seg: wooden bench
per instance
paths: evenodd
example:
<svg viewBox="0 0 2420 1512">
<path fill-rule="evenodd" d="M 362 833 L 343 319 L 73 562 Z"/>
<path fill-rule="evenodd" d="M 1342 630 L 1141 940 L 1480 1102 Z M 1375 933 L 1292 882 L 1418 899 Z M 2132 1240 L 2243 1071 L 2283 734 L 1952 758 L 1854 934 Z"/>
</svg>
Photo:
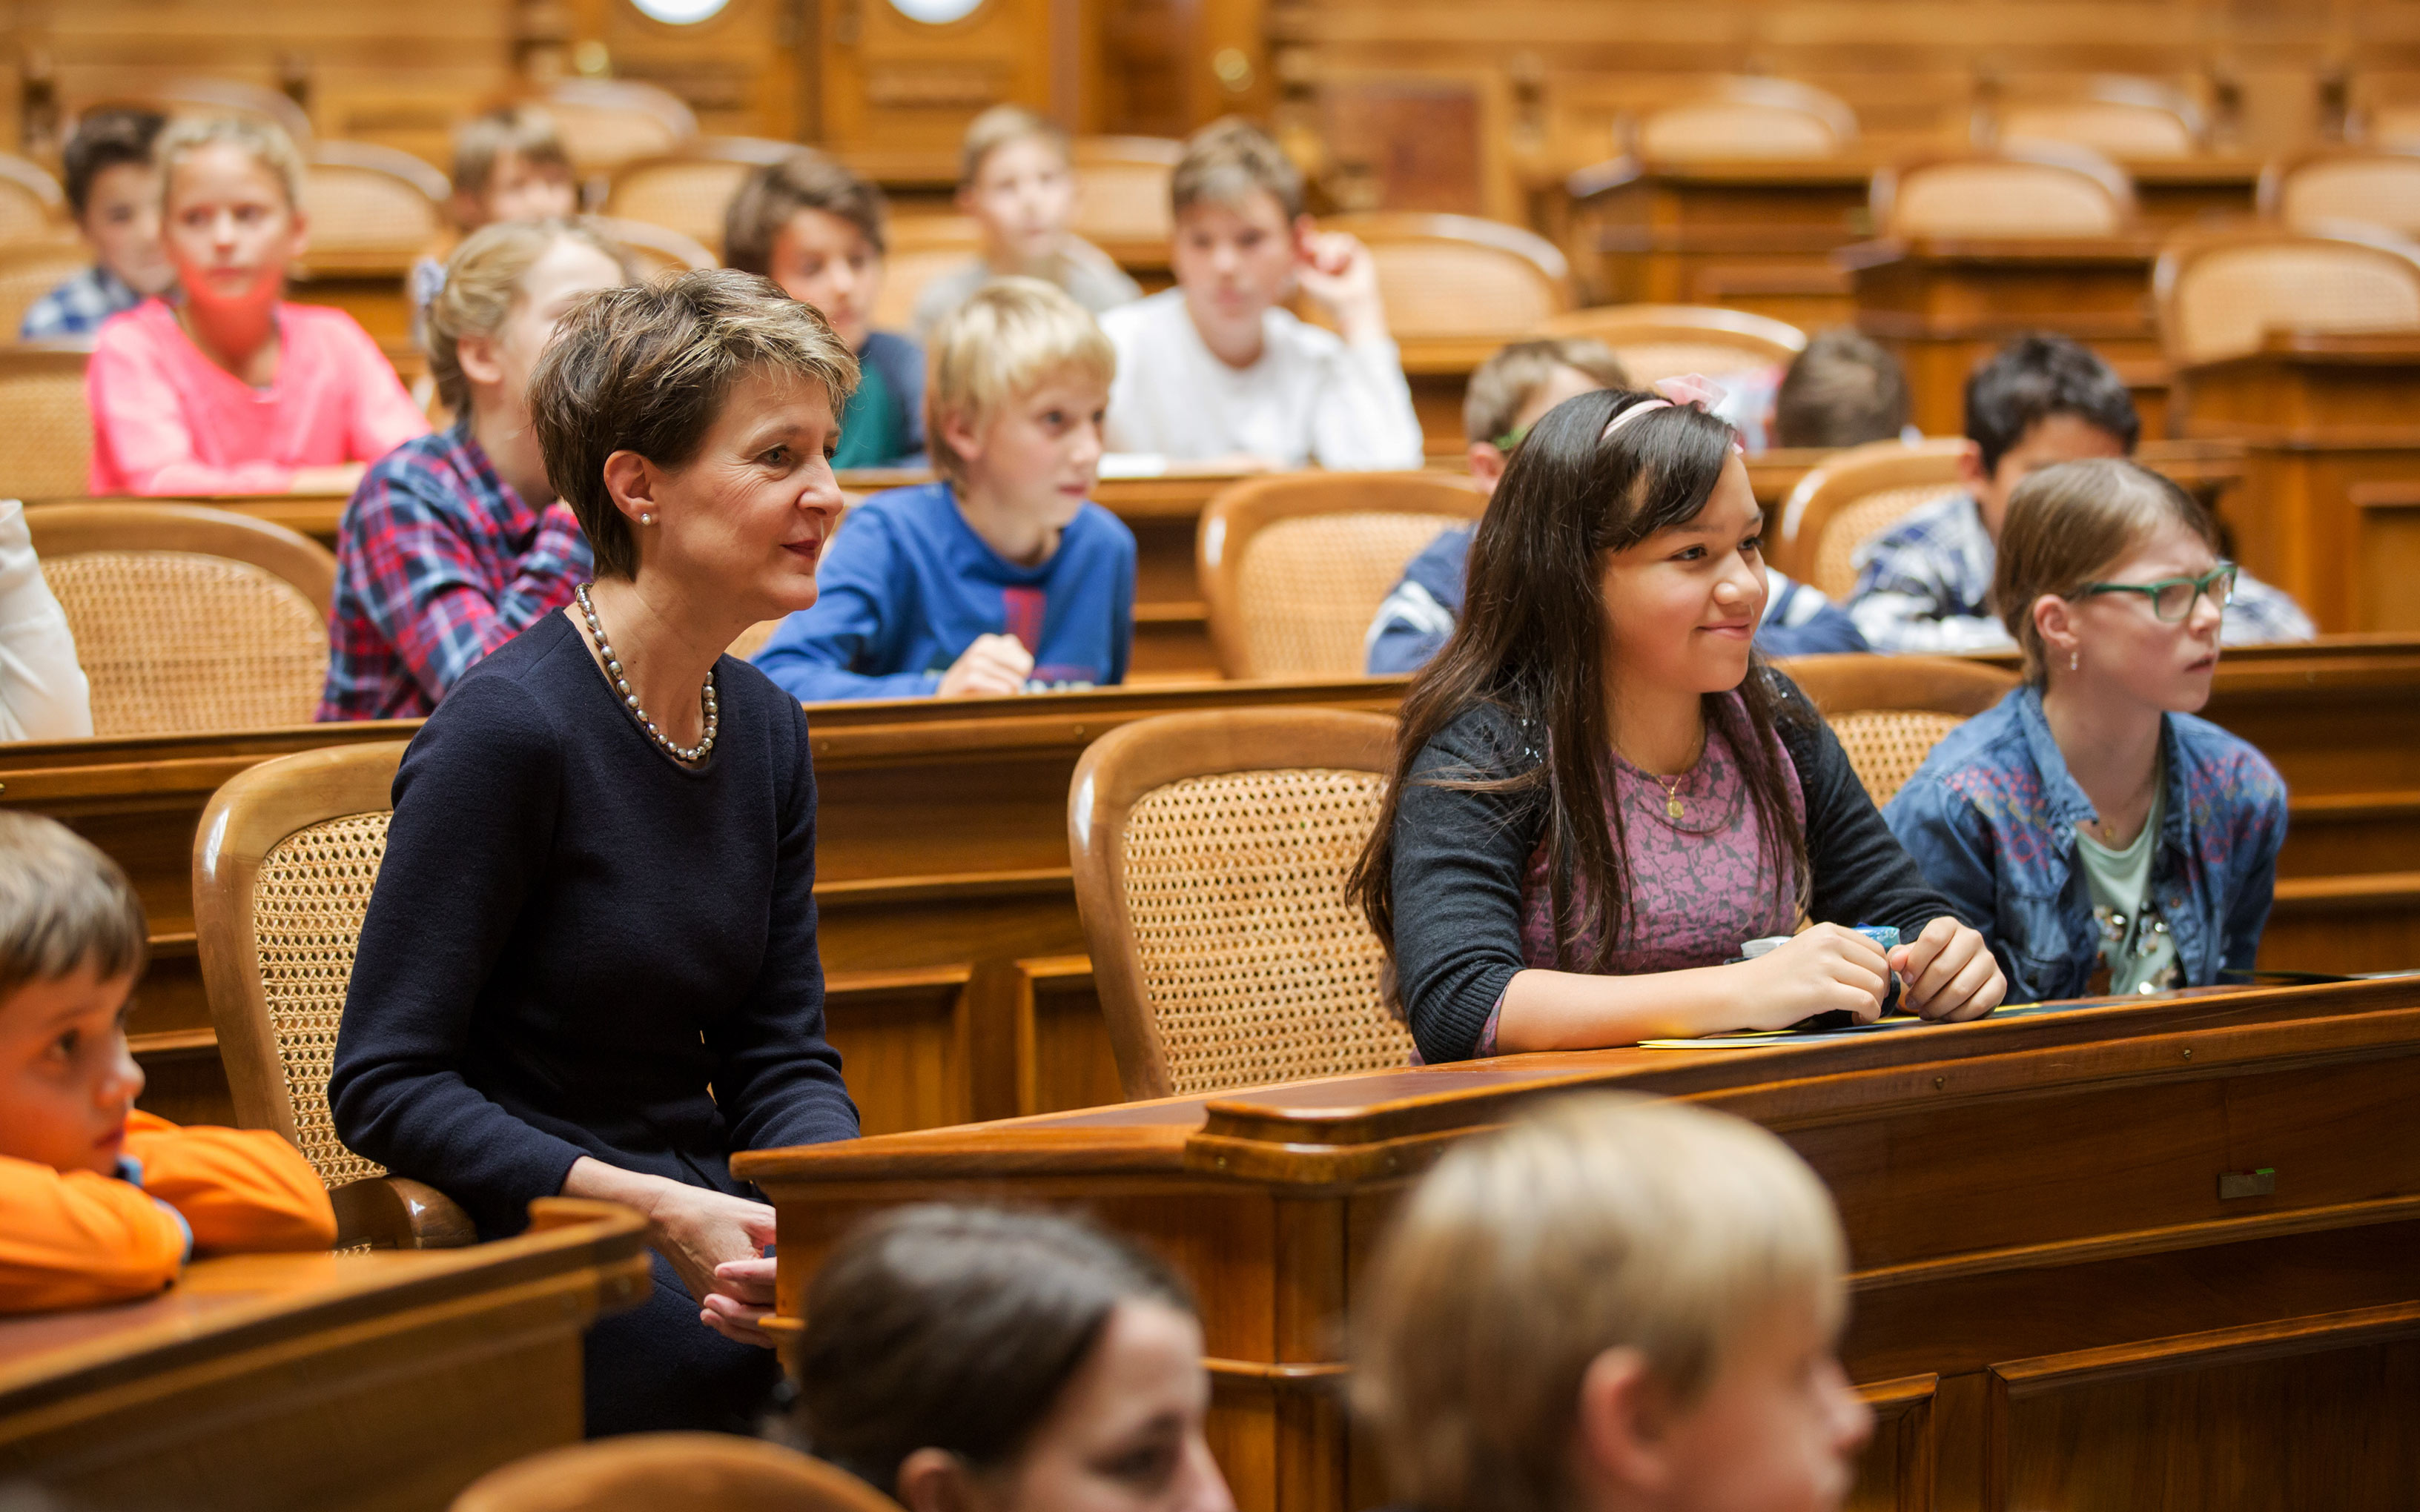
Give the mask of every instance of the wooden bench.
<svg viewBox="0 0 2420 1512">
<path fill-rule="evenodd" d="M 796 1331 L 806 1280 L 848 1225 L 894 1203 L 954 1197 L 1081 1208 L 1146 1242 L 1189 1276 L 1200 1298 L 1213 1392 L 1211 1441 L 1242 1505 L 1289 1512 L 1338 1512 L 1383 1504 L 1387 1489 L 1337 1404 L 1350 1369 L 1337 1343 L 1360 1270 L 1404 1185 L 1457 1138 L 1497 1126 L 1522 1102 L 1572 1088 L 1622 1089 L 1686 1098 L 1773 1127 L 1825 1179 L 1847 1227 L 1854 1299 L 1842 1359 L 1880 1419 L 1854 1506 L 2288 1505 L 2325 1484 L 2329 1504 L 2388 1506 L 2420 1475 L 2420 1449 L 2408 1432 L 2420 1361 L 2420 1132 L 2408 1114 L 2413 1057 L 2420 1056 L 2420 976 L 2328 986 L 2203 990 L 2164 999 L 2059 1007 L 1957 1026 L 1914 1026 L 1778 1047 L 1639 1049 L 1513 1057 L 735 1157 L 734 1172 L 763 1186 L 780 1212 L 779 1325 Z M 2098 1501 L 2122 1486 L 2159 1489 L 2142 1501 Z"/>
</svg>

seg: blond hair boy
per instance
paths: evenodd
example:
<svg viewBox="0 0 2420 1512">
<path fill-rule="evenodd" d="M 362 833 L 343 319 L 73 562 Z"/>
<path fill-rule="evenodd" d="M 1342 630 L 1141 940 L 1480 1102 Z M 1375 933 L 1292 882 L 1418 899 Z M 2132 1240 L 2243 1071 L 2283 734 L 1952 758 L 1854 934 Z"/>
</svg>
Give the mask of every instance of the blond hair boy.
<svg viewBox="0 0 2420 1512">
<path fill-rule="evenodd" d="M 1724 1114 L 1628 1095 L 1564 1099 L 1451 1150 L 1408 1197 L 1367 1277 L 1357 1320 L 1357 1400 L 1377 1433 L 1401 1501 L 1429 1512 L 1518 1512 L 1718 1506 L 1788 1512 L 1838 1507 L 1872 1424 L 1836 1357 L 1845 1306 L 1843 1236 L 1827 1193 L 1800 1159 L 1772 1134 Z"/>
<path fill-rule="evenodd" d="M 146 1078 L 128 1052 L 123 1023 L 147 951 L 144 912 L 123 872 L 95 847 L 53 820 L 0 810 L 0 1314 L 88 1305 L 150 1295 L 172 1282 L 194 1251 L 325 1250 L 335 1237 L 334 1218 L 324 1187 L 299 1153 L 273 1132 L 178 1127 L 132 1106 Z"/>
<path fill-rule="evenodd" d="M 1109 311 L 1101 323 L 1119 351 L 1119 374 L 1110 400 L 1109 441 L 1113 452 L 1243 471 L 1318 465 L 1336 469 L 1414 469 L 1423 461 L 1422 439 L 1367 247 L 1349 236 L 1319 232 L 1305 211 L 1302 176 L 1265 131 L 1231 118 L 1205 128 L 1189 141 L 1171 179 L 1175 288 Z M 1306 324 L 1282 306 L 1298 287 L 1329 312 L 1335 332 Z"/>
<path fill-rule="evenodd" d="M 1054 285 L 1018 276 L 984 286 L 934 331 L 924 414 L 938 482 L 879 493 L 853 510 L 823 558 L 817 603 L 787 619 L 754 658 L 757 665 L 800 701 L 980 696 L 1119 684 L 1125 676 L 1132 640 L 1135 541 L 1120 519 L 1089 500 L 1102 454 L 1103 414 L 1118 358 L 1090 314 Z"/>
<path fill-rule="evenodd" d="M 979 257 L 930 280 L 918 294 L 910 327 L 919 342 L 928 340 L 939 321 L 994 278 L 1019 274 L 1053 284 L 1094 315 L 1142 297 L 1140 287 L 1106 254 L 1069 229 L 1080 196 L 1067 135 L 1058 125 L 1020 106 L 1005 103 L 984 112 L 970 125 L 964 143 L 956 206 L 980 225 L 983 244 Z"/>
</svg>

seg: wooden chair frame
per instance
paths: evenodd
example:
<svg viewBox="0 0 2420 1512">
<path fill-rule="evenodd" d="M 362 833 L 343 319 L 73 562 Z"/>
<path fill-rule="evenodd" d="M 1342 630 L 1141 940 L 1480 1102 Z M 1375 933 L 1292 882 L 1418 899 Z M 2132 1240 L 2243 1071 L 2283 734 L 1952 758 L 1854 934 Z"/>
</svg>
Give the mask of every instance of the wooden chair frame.
<svg viewBox="0 0 2420 1512">
<path fill-rule="evenodd" d="M 1483 513 L 1487 495 L 1465 475 L 1436 471 L 1337 474 L 1311 473 L 1276 475 L 1247 480 L 1217 493 L 1203 507 L 1197 529 L 1197 570 L 1212 646 L 1223 677 L 1235 681 L 1254 677 L 1241 596 L 1241 573 L 1253 538 L 1269 526 L 1286 519 L 1341 514 L 1427 514 L 1452 521 L 1475 520 Z"/>
<path fill-rule="evenodd" d="M 1786 363 L 1804 351 L 1808 338 L 1801 329 L 1768 316 L 1714 306 L 1636 303 L 1590 307 L 1567 312 L 1539 325 L 1536 335 L 1594 338 L 1617 348 L 1625 344 L 1702 341 L 1711 336 L 1738 339 L 1744 347 L 1761 347 L 1766 361 Z"/>
<path fill-rule="evenodd" d="M 1131 1101 L 1168 1096 L 1171 1083 L 1163 1041 L 1146 1001 L 1140 958 L 1128 922 L 1124 834 L 1136 805 L 1151 792 L 1186 779 L 1233 772 L 1293 768 L 1325 768 L 1392 774 L 1396 728 L 1394 719 L 1379 715 L 1313 708 L 1258 708 L 1168 715 L 1138 720 L 1115 729 L 1088 748 L 1077 765 L 1070 787 L 1068 836 L 1078 910 L 1089 944 L 1094 974 L 1125 1097 Z"/>
<path fill-rule="evenodd" d="M 277 90 L 240 81 L 218 78 L 187 77 L 149 89 L 104 93 L 78 104 L 77 117 L 100 109 L 134 103 L 170 115 L 240 115 L 271 121 L 285 131 L 299 151 L 307 157 L 313 150 L 317 133 L 307 112 L 290 97 Z"/>
<path fill-rule="evenodd" d="M 235 776 L 212 796 L 197 829 L 193 860 L 193 895 L 199 961 L 239 1126 L 270 1129 L 295 1142 L 298 1134 L 262 980 L 253 899 L 261 866 L 270 850 L 303 828 L 343 816 L 389 810 L 396 771 L 408 742 L 396 741 L 302 752 L 260 764 Z M 367 1241 L 377 1247 L 414 1248 L 451 1247 L 474 1242 L 476 1228 L 459 1207 L 434 1187 L 389 1175 L 349 1182 L 330 1193 L 337 1212 L 340 1246 Z"/>
<path fill-rule="evenodd" d="M 1912 443 L 1891 439 L 1838 451 L 1804 476 L 1791 492 L 1770 534 L 1768 560 L 1775 568 L 1801 581 L 1808 581 L 1813 556 L 1830 521 L 1843 510 L 1873 493 L 1959 480 L 1958 461 L 1973 444 L 1962 438 L 1932 438 Z"/>
<path fill-rule="evenodd" d="M 1616 128 L 1619 151 L 1648 161 L 1661 161 L 1647 153 L 1640 144 L 1648 123 L 1668 111 L 1730 104 L 1802 114 L 1820 119 L 1834 136 L 1836 147 L 1845 148 L 1858 139 L 1858 123 L 1854 110 L 1841 99 L 1816 86 L 1792 80 L 1756 75 L 1726 75 L 1705 81 L 1699 88 L 1620 118 Z"/>
<path fill-rule="evenodd" d="M 678 232 L 645 222 L 632 221 L 599 215 L 588 218 L 599 232 L 628 248 L 655 253 L 694 270 L 722 266 L 713 250 Z"/>
<path fill-rule="evenodd" d="M 1352 234 L 1366 242 L 1429 240 L 1480 244 L 1528 261 L 1557 293 L 1562 309 L 1569 310 L 1575 301 L 1568 259 L 1553 242 L 1521 226 L 1473 216 L 1422 212 L 1366 211 L 1326 216 L 1319 221 L 1320 230 Z"/>
<path fill-rule="evenodd" d="M 655 118 L 683 146 L 696 142 L 700 135 L 694 112 L 677 96 L 659 86 L 638 81 L 574 78 L 554 81 L 536 99 L 543 105 L 566 105 L 592 111 L 643 115 Z"/>
<path fill-rule="evenodd" d="M 620 164 L 610 173 L 598 210 L 623 224 L 656 224 L 649 222 L 631 223 L 629 217 L 617 215 L 616 203 L 628 185 L 646 175 L 703 164 L 725 165 L 752 169 L 774 165 L 802 150 L 799 144 L 745 136 L 700 137 L 674 152 L 643 156 Z M 720 225 L 710 242 L 720 244 Z M 686 233 L 672 231 L 687 239 Z"/>
<path fill-rule="evenodd" d="M 1878 656 L 1869 654 L 1829 654 L 1787 659 L 1779 664 L 1826 718 L 1860 712 L 1920 711 L 1971 717 L 1992 708 L 2023 681 L 2015 671 L 1990 663 L 1961 657 L 1909 656 Z"/>
<path fill-rule="evenodd" d="M 69 212 L 63 189 L 58 179 L 38 163 L 13 154 L 0 153 L 0 178 L 26 193 L 43 207 L 53 225 L 63 230 L 69 226 Z"/>
<path fill-rule="evenodd" d="M 2013 162 L 2063 170 L 2091 180 L 2117 202 L 2120 226 L 2132 225 L 2138 214 L 2138 204 L 2131 177 L 2116 163 L 2087 148 L 2063 144 L 2030 142 L 2020 146 L 1978 148 L 1962 151 L 1925 154 L 1877 169 L 1870 179 L 1869 195 L 1871 219 L 1877 237 L 1891 239 L 1900 236 L 1892 224 L 1902 179 L 1926 169 L 1967 162 Z"/>
<path fill-rule="evenodd" d="M 2355 223 L 2334 221 L 2298 228 L 2275 223 L 2245 223 L 2210 227 L 2187 227 L 2167 239 L 2154 267 L 2151 289 L 2162 347 L 2172 367 L 2186 367 L 2219 359 L 2189 356 L 2180 344 L 2178 305 L 2180 285 L 2194 264 L 2211 253 L 2267 245 L 2331 243 L 2366 248 L 2410 266 L 2420 281 L 2420 245 L 2402 239 L 2384 228 Z"/>
<path fill-rule="evenodd" d="M 90 335 L 40 341 L 0 344 L 0 382 L 18 378 L 73 378 L 75 393 L 82 403 L 85 378 L 95 341 Z M 36 506 L 51 508 L 40 500 L 78 498 L 87 491 L 89 483 L 89 440 L 83 476 L 68 493 L 27 498 L 29 523 Z M 85 416 L 86 432 L 91 428 L 88 411 Z"/>
<path fill-rule="evenodd" d="M 323 619 L 331 610 L 337 563 L 334 555 L 311 538 L 273 522 L 194 503 L 144 500 L 52 503 L 28 506 L 23 514 L 38 555 L 43 558 L 102 551 L 183 552 L 228 559 L 252 564 L 288 583 L 312 603 Z"/>
<path fill-rule="evenodd" d="M 2098 74 L 2056 87 L 2024 86 L 1979 103 L 1971 120 L 1970 133 L 1977 146 L 1993 147 L 2003 144 L 2003 114 L 2009 105 L 2102 104 L 2125 106 L 2168 114 L 2180 120 L 2195 151 L 2208 144 L 2208 123 L 2200 105 L 2187 93 L 2159 80 L 2135 75 Z M 2044 139 L 2030 139 L 2028 146 Z"/>
<path fill-rule="evenodd" d="M 901 1512 L 898 1504 L 843 1469 L 774 1443 L 709 1432 L 661 1432 L 631 1435 L 550 1449 L 490 1472 L 464 1489 L 449 1507 L 452 1512 Z"/>
</svg>

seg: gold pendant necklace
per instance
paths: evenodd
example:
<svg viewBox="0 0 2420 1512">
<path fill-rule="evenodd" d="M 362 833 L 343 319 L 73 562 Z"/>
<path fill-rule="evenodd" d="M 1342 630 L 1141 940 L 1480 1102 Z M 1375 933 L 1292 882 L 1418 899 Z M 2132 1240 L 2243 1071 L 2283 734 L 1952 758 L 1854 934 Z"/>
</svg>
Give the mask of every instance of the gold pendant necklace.
<svg viewBox="0 0 2420 1512">
<path fill-rule="evenodd" d="M 1677 789 L 1687 774 L 1684 772 L 1674 777 L 1669 783 L 1665 784 L 1667 798 L 1666 811 L 1668 819 L 1675 821 L 1682 820 L 1685 815 L 1685 806 L 1677 796 Z"/>
</svg>

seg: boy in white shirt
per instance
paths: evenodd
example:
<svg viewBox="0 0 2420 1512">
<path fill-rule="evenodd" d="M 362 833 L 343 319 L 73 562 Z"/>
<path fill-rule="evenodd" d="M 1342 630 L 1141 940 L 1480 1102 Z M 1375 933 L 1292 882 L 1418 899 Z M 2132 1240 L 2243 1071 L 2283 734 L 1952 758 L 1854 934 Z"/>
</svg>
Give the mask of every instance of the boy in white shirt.
<svg viewBox="0 0 2420 1512">
<path fill-rule="evenodd" d="M 1304 210 L 1301 175 L 1264 131 L 1230 118 L 1194 135 L 1171 178 L 1174 288 L 1105 313 L 1100 323 L 1117 348 L 1118 367 L 1108 413 L 1108 442 L 1112 452 L 1245 471 L 1318 467 L 1361 470 L 1417 469 L 1423 463 L 1421 434 L 1379 296 L 1372 255 L 1350 236 L 1318 233 Z M 1297 285 L 1327 310 L 1339 331 L 1309 326 L 1281 306 Z"/>
</svg>

